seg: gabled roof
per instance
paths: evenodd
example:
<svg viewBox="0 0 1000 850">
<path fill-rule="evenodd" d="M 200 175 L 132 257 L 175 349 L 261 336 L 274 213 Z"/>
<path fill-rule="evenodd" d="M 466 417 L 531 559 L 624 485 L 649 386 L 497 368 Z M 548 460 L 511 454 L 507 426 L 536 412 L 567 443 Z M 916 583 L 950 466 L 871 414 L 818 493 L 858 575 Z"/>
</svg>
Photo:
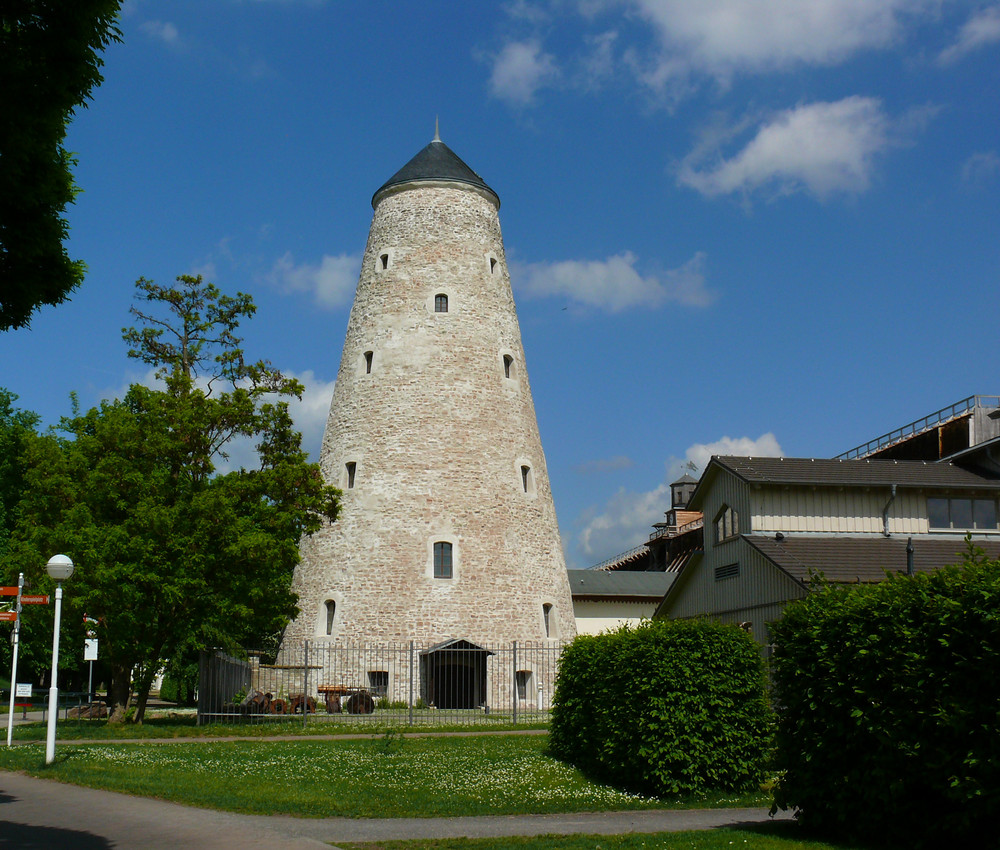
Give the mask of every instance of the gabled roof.
<svg viewBox="0 0 1000 850">
<path fill-rule="evenodd" d="M 886 572 L 905 572 L 907 565 L 907 537 L 826 537 L 803 535 L 786 535 L 779 541 L 773 536 L 745 535 L 744 539 L 756 550 L 795 580 L 805 584 L 813 573 L 822 573 L 828 581 L 842 583 L 870 583 L 884 580 Z M 966 549 L 964 540 L 960 537 L 932 538 L 913 536 L 914 572 L 930 572 L 944 566 L 961 563 Z M 977 540 L 973 542 L 991 558 L 1000 557 L 1000 540 Z"/>
<path fill-rule="evenodd" d="M 568 570 L 570 588 L 573 599 L 585 599 L 589 598 L 616 599 L 621 601 L 660 600 L 674 580 L 675 573 L 636 571 Z"/>
<path fill-rule="evenodd" d="M 439 138 L 435 138 L 377 190 L 372 199 L 373 208 L 384 194 L 394 188 L 409 184 L 443 182 L 456 182 L 470 185 L 491 198 L 499 209 L 500 204 L 499 197 L 485 182 L 482 178 L 467 165 L 445 144 Z"/>
<path fill-rule="evenodd" d="M 493 652 L 470 641 L 464 638 L 452 638 L 441 642 L 421 651 L 420 655 L 427 655 L 442 651 L 472 651 L 485 652 L 489 655 L 493 655 Z"/>
<path fill-rule="evenodd" d="M 750 484 L 769 484 L 815 486 L 890 486 L 894 484 L 900 487 L 957 490 L 1000 490 L 1000 479 L 971 471 L 951 463 L 878 459 L 825 459 L 713 456 L 689 503 L 689 508 L 699 508 L 710 482 L 721 469 Z"/>
</svg>

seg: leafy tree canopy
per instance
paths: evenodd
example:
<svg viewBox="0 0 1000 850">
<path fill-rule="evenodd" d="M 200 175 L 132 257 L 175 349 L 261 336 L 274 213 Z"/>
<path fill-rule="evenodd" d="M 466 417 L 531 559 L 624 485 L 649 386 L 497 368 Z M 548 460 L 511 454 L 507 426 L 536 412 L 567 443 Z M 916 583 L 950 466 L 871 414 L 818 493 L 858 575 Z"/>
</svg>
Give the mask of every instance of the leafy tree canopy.
<svg viewBox="0 0 1000 850">
<path fill-rule="evenodd" d="M 203 646 L 263 640 L 278 635 L 297 608 L 290 586 L 300 536 L 337 517 L 339 492 L 323 483 L 317 464 L 309 463 L 283 398 L 300 395 L 302 387 L 263 361 L 246 362 L 236 333 L 240 319 L 253 316 L 254 304 L 248 295 L 226 296 L 200 277 L 181 276 L 173 288 L 138 280 L 135 314 L 143 326 L 124 330 L 132 355 L 154 366 L 167 387 L 161 390 L 133 384 L 124 398 L 63 420 L 64 437 L 33 440 L 26 455 L 26 490 L 13 558 L 38 572 L 51 552 L 69 553 L 78 566 L 65 595 L 71 610 L 98 618 L 102 654 L 112 667 L 111 697 L 116 717 L 124 717 L 134 676 L 138 698 L 136 720 L 141 720 L 151 682 L 163 660 L 181 656 Z M 218 470 L 228 445 L 237 437 L 254 441 L 257 461 L 253 469 Z"/>
<path fill-rule="evenodd" d="M 33 312 L 41 305 L 61 303 L 82 281 L 85 269 L 83 262 L 70 259 L 64 246 L 69 231 L 64 211 L 77 192 L 71 171 L 75 159 L 63 146 L 68 121 L 102 81 L 100 51 L 122 36 L 115 24 L 122 0 L 5 0 L 0 6 L 0 331 L 26 326 Z"/>
<path fill-rule="evenodd" d="M 10 533 L 14 523 L 14 513 L 24 487 L 21 457 L 28 439 L 35 433 L 39 420 L 38 415 L 32 412 L 16 409 L 15 404 L 18 396 L 0 387 L 0 555 L 7 549 Z"/>
</svg>

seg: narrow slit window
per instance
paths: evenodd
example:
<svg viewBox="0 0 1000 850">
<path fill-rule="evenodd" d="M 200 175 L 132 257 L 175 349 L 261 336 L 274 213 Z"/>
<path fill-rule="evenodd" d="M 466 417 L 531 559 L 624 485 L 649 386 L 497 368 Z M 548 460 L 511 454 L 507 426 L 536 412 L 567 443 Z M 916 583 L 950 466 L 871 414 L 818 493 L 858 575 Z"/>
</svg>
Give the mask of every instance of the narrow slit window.
<svg viewBox="0 0 1000 850">
<path fill-rule="evenodd" d="M 364 355 L 366 366 L 366 374 L 370 374 L 372 370 L 373 356 L 373 351 L 366 351 Z"/>
<path fill-rule="evenodd" d="M 542 607 L 545 637 L 552 637 L 553 627 L 553 623 L 552 604 L 548 603 L 544 603 Z"/>
<path fill-rule="evenodd" d="M 389 253 L 382 253 L 379 258 L 380 264 L 382 270 L 386 270 L 388 268 L 389 260 Z"/>
<path fill-rule="evenodd" d="M 495 273 L 495 270 L 498 262 L 496 258 L 490 256 L 490 270 L 491 274 Z"/>
<path fill-rule="evenodd" d="M 510 355 L 503 355 L 503 361 L 505 378 L 510 378 L 512 369 L 513 359 Z"/>
<path fill-rule="evenodd" d="M 328 636 L 332 634 L 336 613 L 336 601 L 329 599 L 325 601 L 326 619 L 326 628 L 325 632 Z"/>
<path fill-rule="evenodd" d="M 434 545 L 434 578 L 449 579 L 453 577 L 452 544 L 448 542 L 436 542 Z"/>
<path fill-rule="evenodd" d="M 522 485 L 525 493 L 529 492 L 531 470 L 530 466 L 522 465 L 521 468 Z"/>
<path fill-rule="evenodd" d="M 346 464 L 347 482 L 347 488 L 350 489 L 354 488 L 355 484 L 356 468 L 356 462 L 349 462 Z"/>
<path fill-rule="evenodd" d="M 448 313 L 448 296 L 445 294 L 437 294 L 435 297 L 434 308 L 436 313 Z"/>
</svg>

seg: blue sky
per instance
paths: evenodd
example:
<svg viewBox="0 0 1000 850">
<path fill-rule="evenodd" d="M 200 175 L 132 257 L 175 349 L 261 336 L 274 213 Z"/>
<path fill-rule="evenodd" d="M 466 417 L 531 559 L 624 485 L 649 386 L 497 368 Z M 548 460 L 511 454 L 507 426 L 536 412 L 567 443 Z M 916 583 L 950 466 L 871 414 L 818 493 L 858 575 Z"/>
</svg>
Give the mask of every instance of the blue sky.
<svg viewBox="0 0 1000 850">
<path fill-rule="evenodd" d="M 583 568 L 641 542 L 669 505 L 668 485 L 690 460 L 702 466 L 713 452 L 829 457 L 973 393 L 1000 393 L 996 371 L 1000 296 L 1000 3 L 938 0 L 543 0 L 504 3 L 338 2 L 327 0 L 128 0 L 122 19 L 124 42 L 105 52 L 105 82 L 69 129 L 82 193 L 69 213 L 72 256 L 88 263 L 87 281 L 69 303 L 37 313 L 30 329 L 0 334 L 0 382 L 49 423 L 68 413 L 70 391 L 89 407 L 147 376 L 121 340 L 136 277 L 168 282 L 181 273 L 202 273 L 226 291 L 251 292 L 260 310 L 245 332 L 247 350 L 304 380 L 308 394 L 294 412 L 310 449 L 317 453 L 371 215 L 372 193 L 430 140 L 439 115 L 442 139 L 496 190 L 535 402 L 568 563 Z"/>
</svg>

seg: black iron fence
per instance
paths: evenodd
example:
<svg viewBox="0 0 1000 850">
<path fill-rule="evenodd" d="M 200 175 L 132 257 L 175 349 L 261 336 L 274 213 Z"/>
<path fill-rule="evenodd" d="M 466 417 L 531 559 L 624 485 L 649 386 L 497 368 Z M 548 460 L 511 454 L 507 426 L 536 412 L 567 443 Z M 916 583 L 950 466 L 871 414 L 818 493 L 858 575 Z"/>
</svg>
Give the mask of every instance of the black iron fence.
<svg viewBox="0 0 1000 850">
<path fill-rule="evenodd" d="M 306 641 L 271 654 L 247 650 L 235 653 L 218 650 L 201 652 L 199 668 L 198 724 L 217 722 L 297 722 L 306 724 L 314 721 L 422 725 L 547 721 L 562 644 L 557 642 L 478 645 L 466 640 L 450 640 L 429 647 L 413 643 L 389 644 Z"/>
</svg>

